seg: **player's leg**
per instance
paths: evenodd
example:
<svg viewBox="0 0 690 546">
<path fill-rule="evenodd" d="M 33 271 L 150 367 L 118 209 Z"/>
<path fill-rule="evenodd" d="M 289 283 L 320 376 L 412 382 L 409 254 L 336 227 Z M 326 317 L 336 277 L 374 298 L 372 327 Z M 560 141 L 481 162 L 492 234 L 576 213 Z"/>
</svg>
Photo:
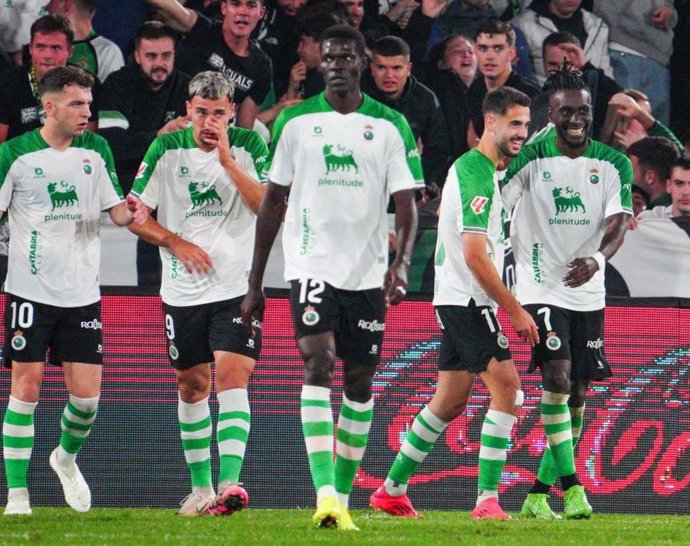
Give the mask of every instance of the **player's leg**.
<svg viewBox="0 0 690 546">
<path fill-rule="evenodd" d="M 406 494 L 410 478 L 432 450 L 437 440 L 451 421 L 463 413 L 476 375 L 460 370 L 439 370 L 436 390 L 431 401 L 416 417 L 383 484 L 370 498 L 370 505 L 375 509 L 384 511 L 395 516 L 408 517 L 419 517 Z"/>
<path fill-rule="evenodd" d="M 182 500 L 178 515 L 195 516 L 204 514 L 207 510 L 215 505 L 215 494 L 212 483 L 210 446 L 212 437 L 212 424 L 208 399 L 211 387 L 211 375 L 210 362 L 214 359 L 208 342 L 209 336 L 208 328 L 210 309 L 208 304 L 188 307 L 180 307 L 164 304 L 165 323 L 170 363 L 174 369 L 178 390 L 178 419 L 185 460 L 190 473 L 192 492 Z"/>
<path fill-rule="evenodd" d="M 28 515 L 32 514 L 28 490 L 28 468 L 34 443 L 34 414 L 38 401 L 44 366 L 42 362 L 12 362 L 11 392 L 8 405 L 3 420 L 3 459 L 8 490 L 8 501 L 4 511 L 4 515 Z"/>
<path fill-rule="evenodd" d="M 383 292 L 379 289 L 351 292 L 338 290 L 337 295 L 342 306 L 342 315 L 341 324 L 336 339 L 336 351 L 343 361 L 343 399 L 337 425 L 336 439 L 335 488 L 342 510 L 342 520 L 339 525 L 339 530 L 357 530 L 349 514 L 349 498 L 355 478 L 366 448 L 373 415 L 372 383 L 376 368 L 379 362 L 384 330 L 386 306 Z"/>
<path fill-rule="evenodd" d="M 77 456 L 89 435 L 93 426 L 97 413 L 102 379 L 102 366 L 97 364 L 70 362 L 63 362 L 65 382 L 69 393 L 69 399 L 62 413 L 60 442 L 50 455 L 50 465 L 60 479 L 67 504 L 79 513 L 89 511 L 91 504 L 91 495 L 90 490 L 76 463 Z"/>
<path fill-rule="evenodd" d="M 240 304 L 242 297 L 233 300 L 215 303 L 210 328 L 210 345 L 213 351 L 216 368 L 216 391 L 219 407 L 217 430 L 217 439 L 220 462 L 216 506 L 208 512 L 212 515 L 229 515 L 241 509 L 249 503 L 249 496 L 239 481 L 250 428 L 251 415 L 248 394 L 248 385 L 261 349 L 261 325 L 258 320 L 254 321 L 254 336 L 250 335 L 241 320 Z"/>
<path fill-rule="evenodd" d="M 298 347 L 305 364 L 304 383 L 301 394 L 301 420 L 312 480 L 317 494 L 317 510 L 313 517 L 314 522 L 320 527 L 337 527 L 341 512 L 335 489 L 335 477 L 333 457 L 333 442 L 334 424 L 330 396 L 335 356 L 335 339 L 332 331 L 301 337 L 298 341 Z"/>
<path fill-rule="evenodd" d="M 498 505 L 498 488 L 507 457 L 507 447 L 511 432 L 522 405 L 523 397 L 517 372 L 511 358 L 499 362 L 494 356 L 488 364 L 486 371 L 479 373 L 491 396 L 491 402 L 482 426 L 479 457 L 478 494 L 476 506 L 472 514 L 473 519 L 511 519 Z"/>
<path fill-rule="evenodd" d="M 312 519 L 318 527 L 337 528 L 342 512 L 336 496 L 333 454 L 333 416 L 330 397 L 336 353 L 335 334 L 340 324 L 342 309 L 334 288 L 323 281 L 312 279 L 299 279 L 291 282 L 291 312 L 296 335 L 298 339 L 297 345 L 304 362 L 304 383 L 301 394 L 301 420 L 312 480 L 317 494 L 317 509 Z"/>
<path fill-rule="evenodd" d="M 38 401 L 43 375 L 46 352 L 56 319 L 53 307 L 35 303 L 8 293 L 5 312 L 4 329 L 5 338 L 4 353 L 5 365 L 11 368 L 11 386 L 10 397 L 3 421 L 3 457 L 8 489 L 8 502 L 4 513 L 8 515 L 31 515 L 27 476 L 34 440 L 34 414 Z"/>
</svg>

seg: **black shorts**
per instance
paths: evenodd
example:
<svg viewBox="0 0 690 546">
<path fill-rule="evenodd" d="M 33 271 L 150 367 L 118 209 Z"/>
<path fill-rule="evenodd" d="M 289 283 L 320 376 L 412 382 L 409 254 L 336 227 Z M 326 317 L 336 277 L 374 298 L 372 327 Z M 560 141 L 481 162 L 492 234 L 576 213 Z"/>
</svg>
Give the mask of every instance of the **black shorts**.
<svg viewBox="0 0 690 546">
<path fill-rule="evenodd" d="M 214 361 L 213 351 L 224 351 L 239 354 L 257 360 L 261 349 L 261 324 L 255 318 L 254 325 L 255 337 L 250 336 L 242 321 L 240 307 L 243 296 L 237 298 L 193 306 L 173 306 L 164 303 L 165 325 L 169 359 L 172 366 L 179 370 L 185 370 L 202 363 L 209 363 Z"/>
<path fill-rule="evenodd" d="M 336 355 L 345 361 L 358 364 L 375 366 L 379 363 L 385 325 L 385 300 L 383 291 L 379 288 L 357 291 L 351 291 L 338 289 L 322 281 L 310 279 L 291 280 L 290 300 L 294 326 L 297 338 L 328 332 L 333 332 L 335 336 Z"/>
<path fill-rule="evenodd" d="M 31 301 L 8 293 L 5 314 L 5 366 L 10 367 L 12 362 L 46 362 L 46 353 L 50 348 L 49 364 L 60 365 L 64 362 L 72 362 L 103 365 L 101 308 L 100 301 L 89 305 L 78 307 L 59 307 Z"/>
<path fill-rule="evenodd" d="M 442 330 L 442 338 L 438 363 L 439 371 L 452 371 L 461 370 L 476 374 L 486 371 L 490 362 L 494 358 L 499 362 L 511 359 L 508 340 L 501 328 L 492 308 L 488 306 L 442 306 L 435 307 L 437 319 Z"/>
<path fill-rule="evenodd" d="M 604 310 L 586 311 L 574 311 L 551 305 L 537 304 L 530 304 L 523 306 L 531 315 L 538 326 L 540 341 L 532 350 L 532 362 L 528 371 L 533 371 L 551 360 L 571 360 L 571 379 L 586 380 L 602 380 L 611 376 L 612 372 L 604 354 Z"/>
</svg>

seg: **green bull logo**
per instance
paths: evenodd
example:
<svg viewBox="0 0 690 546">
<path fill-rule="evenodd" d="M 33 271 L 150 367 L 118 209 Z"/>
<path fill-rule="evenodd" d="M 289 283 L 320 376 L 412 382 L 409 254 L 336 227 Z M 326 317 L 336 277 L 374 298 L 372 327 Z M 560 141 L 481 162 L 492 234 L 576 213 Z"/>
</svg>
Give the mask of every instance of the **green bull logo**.
<svg viewBox="0 0 690 546">
<path fill-rule="evenodd" d="M 199 183 L 195 182 L 190 182 L 188 188 L 192 204 L 192 210 L 196 208 L 211 205 L 217 201 L 218 205 L 222 205 L 222 200 L 216 190 L 215 185 L 207 186 L 205 182 L 201 182 L 201 190 L 198 189 Z"/>
<path fill-rule="evenodd" d="M 345 171 L 349 172 L 353 169 L 356 174 L 358 174 L 358 166 L 354 159 L 352 150 L 348 150 L 339 144 L 334 152 L 334 145 L 324 145 L 323 150 L 324 157 L 327 170 L 326 174 L 339 171 Z"/>
<path fill-rule="evenodd" d="M 584 205 L 580 197 L 580 193 L 575 191 L 569 186 L 565 188 L 555 188 L 552 190 L 552 194 L 556 208 L 556 215 L 565 212 L 577 212 L 580 208 L 583 214 L 585 211 Z"/>
<path fill-rule="evenodd" d="M 75 186 L 73 185 L 69 185 L 64 181 L 59 181 L 60 190 L 57 189 L 57 183 L 49 183 L 47 188 L 52 204 L 52 210 L 66 206 L 73 206 L 79 202 Z"/>
</svg>

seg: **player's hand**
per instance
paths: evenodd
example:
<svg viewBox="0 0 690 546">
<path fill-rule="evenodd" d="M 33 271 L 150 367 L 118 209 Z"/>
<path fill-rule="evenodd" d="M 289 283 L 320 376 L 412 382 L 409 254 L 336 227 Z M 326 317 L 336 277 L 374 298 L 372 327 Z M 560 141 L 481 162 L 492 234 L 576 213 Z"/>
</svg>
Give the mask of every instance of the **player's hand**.
<svg viewBox="0 0 690 546">
<path fill-rule="evenodd" d="M 407 266 L 401 262 L 399 263 L 394 262 L 385 273 L 384 278 L 384 282 L 382 289 L 385 293 L 386 307 L 394 306 L 400 303 L 407 293 Z"/>
<path fill-rule="evenodd" d="M 634 230 L 638 228 L 640 222 L 637 217 L 633 216 L 631 216 L 628 227 L 629 230 Z"/>
<path fill-rule="evenodd" d="M 139 225 L 143 225 L 148 219 L 150 214 L 150 210 L 141 200 L 136 198 L 131 195 L 127 195 L 126 200 L 126 204 L 127 208 L 132 214 L 133 222 Z"/>
<path fill-rule="evenodd" d="M 569 271 L 563 280 L 565 286 L 572 288 L 575 288 L 583 285 L 590 280 L 599 269 L 599 266 L 596 260 L 592 257 L 585 258 L 577 258 L 568 264 Z"/>
<path fill-rule="evenodd" d="M 252 289 L 250 286 L 242 302 L 240 307 L 243 324 L 253 338 L 256 333 L 253 324 L 255 315 L 258 318 L 259 322 L 263 322 L 265 303 L 265 297 L 262 290 L 259 288 Z"/>
<path fill-rule="evenodd" d="M 404 17 L 407 12 L 416 9 L 420 4 L 415 0 L 400 0 L 384 15 L 393 22 L 397 22 Z"/>
<path fill-rule="evenodd" d="M 219 155 L 219 161 L 224 167 L 230 164 L 234 163 L 235 159 L 231 151 L 227 126 L 213 119 L 209 119 L 206 123 L 207 128 L 211 130 L 217 137 L 217 148 Z"/>
<path fill-rule="evenodd" d="M 538 328 L 532 317 L 522 306 L 518 306 L 516 310 L 511 314 L 509 316 L 512 324 L 521 339 L 533 346 L 539 343 L 539 339 Z"/>
<path fill-rule="evenodd" d="M 209 273 L 213 267 L 212 259 L 202 248 L 197 245 L 185 240 L 176 235 L 167 245 L 170 250 L 184 266 L 187 272 L 191 274 L 195 272 L 201 275 Z"/>
</svg>

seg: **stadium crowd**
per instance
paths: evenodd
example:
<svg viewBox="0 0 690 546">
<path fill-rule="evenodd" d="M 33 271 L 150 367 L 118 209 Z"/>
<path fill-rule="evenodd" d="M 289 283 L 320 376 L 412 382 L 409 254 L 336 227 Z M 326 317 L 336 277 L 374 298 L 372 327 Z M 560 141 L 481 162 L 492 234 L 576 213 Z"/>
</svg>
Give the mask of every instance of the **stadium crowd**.
<svg viewBox="0 0 690 546">
<path fill-rule="evenodd" d="M 373 417 L 372 383 L 383 337 L 385 309 L 404 298 L 417 225 L 440 227 L 433 259 L 436 270 L 436 304 L 443 334 L 437 393 L 417 419 L 385 483 L 371 497 L 371 506 L 399 516 L 418 516 L 406 495 L 407 481 L 447 425 L 464 410 L 476 374 L 485 382 L 493 398 L 482 429 L 477 505 L 472 517 L 509 519 L 498 504 L 498 484 L 510 433 L 523 397 L 507 344 L 491 308 L 497 303 L 509 312 L 514 329 L 533 346 L 532 369 L 543 378 L 542 414 L 548 447 L 522 513 L 527 517 L 558 519 L 547 503 L 550 488 L 559 482 L 565 494 L 565 518 L 587 518 L 593 513 L 572 462 L 591 382 L 611 375 L 603 351 L 604 268 L 623 242 L 624 233 L 653 217 L 690 217 L 688 98 L 688 3 L 683 1 L 477 0 L 151 0 L 121 4 L 86 0 L 25 0 L 0 5 L 0 211 L 9 212 L 13 233 L 3 226 L 8 302 L 5 358 L 12 361 L 12 393 L 3 425 L 3 446 L 10 493 L 5 514 L 31 514 L 26 478 L 45 352 L 64 365 L 70 399 L 63 414 L 61 441 L 49 460 L 73 509 L 86 512 L 91 506 L 90 491 L 74 461 L 97 415 L 102 355 L 99 327 L 76 333 L 69 323 L 101 324 L 93 256 L 101 210 L 140 237 L 137 264 L 140 285 L 161 285 L 169 354 L 179 389 L 178 421 L 193 488 L 178 513 L 228 515 L 246 505 L 249 497 L 238 481 L 250 426 L 247 387 L 261 348 L 262 280 L 270 249 L 285 214 L 286 280 L 291 281 L 292 312 L 305 371 L 301 400 L 303 431 L 317 498 L 316 525 L 356 531 L 348 510 L 349 497 Z M 516 203 L 511 235 L 518 265 L 517 300 L 501 281 L 505 217 Z M 221 478 L 216 492 L 210 479 L 212 361 L 215 365 Z M 45 178 L 44 171 L 62 178 L 42 198 L 52 212 L 38 219 L 28 181 Z M 330 396 L 335 356 L 343 359 L 344 391 L 340 417 L 334 427 Z M 56 246 L 39 261 L 38 222 L 51 223 Z M 74 270 L 74 287 L 58 295 L 45 278 Z M 567 230 L 551 231 L 553 226 L 583 226 L 577 248 L 569 248 Z M 87 155 L 56 162 L 60 152 L 74 148 Z M 305 181 L 338 190 L 319 197 Z M 563 185 L 538 194 L 539 182 L 557 180 Z M 575 173 L 589 184 L 573 190 Z M 545 213 L 545 202 L 555 205 L 555 218 Z M 54 226 L 62 221 L 75 223 L 72 231 Z M 505 170 L 505 188 L 493 179 Z M 85 216 L 67 210 L 78 202 Z M 36 279 L 20 269 L 26 262 Z"/>
</svg>

